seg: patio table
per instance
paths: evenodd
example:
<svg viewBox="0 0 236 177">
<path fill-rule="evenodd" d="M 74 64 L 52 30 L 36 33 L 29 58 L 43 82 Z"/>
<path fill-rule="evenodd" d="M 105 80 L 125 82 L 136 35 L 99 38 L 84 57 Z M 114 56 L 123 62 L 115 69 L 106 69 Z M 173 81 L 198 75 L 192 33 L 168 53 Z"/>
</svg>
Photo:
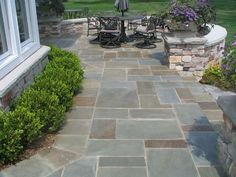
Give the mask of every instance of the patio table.
<svg viewBox="0 0 236 177">
<path fill-rule="evenodd" d="M 136 20 L 141 19 L 145 17 L 141 15 L 137 15 L 123 16 L 114 16 L 116 15 L 112 16 L 110 15 L 108 16 L 105 15 L 101 17 L 108 17 L 106 18 L 113 17 L 118 17 L 119 21 L 121 21 L 121 31 L 120 38 L 120 42 L 129 42 L 131 41 L 130 38 L 127 37 L 126 32 L 125 21 L 127 21 Z"/>
</svg>

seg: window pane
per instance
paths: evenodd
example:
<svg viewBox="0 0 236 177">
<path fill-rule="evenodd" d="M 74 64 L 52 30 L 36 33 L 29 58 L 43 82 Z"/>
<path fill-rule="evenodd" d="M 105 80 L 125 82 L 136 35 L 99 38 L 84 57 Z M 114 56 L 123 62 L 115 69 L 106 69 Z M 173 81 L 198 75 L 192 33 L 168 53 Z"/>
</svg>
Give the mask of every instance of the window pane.
<svg viewBox="0 0 236 177">
<path fill-rule="evenodd" d="M 20 41 L 23 42 L 27 40 L 28 38 L 29 40 L 29 33 L 27 17 L 26 7 L 25 0 L 15 0 L 16 4 L 16 8 L 17 14 L 18 24 L 20 37 Z"/>
<path fill-rule="evenodd" d="M 1 3 L 0 6 L 0 55 L 8 51 L 6 39 L 6 36 L 4 28 L 3 17 L 1 6 Z"/>
</svg>

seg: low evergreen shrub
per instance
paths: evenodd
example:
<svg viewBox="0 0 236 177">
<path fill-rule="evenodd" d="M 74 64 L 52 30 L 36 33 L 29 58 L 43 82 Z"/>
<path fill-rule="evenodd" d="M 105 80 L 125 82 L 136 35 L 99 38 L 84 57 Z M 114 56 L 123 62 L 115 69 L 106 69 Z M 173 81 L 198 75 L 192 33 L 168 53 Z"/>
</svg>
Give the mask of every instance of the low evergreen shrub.
<svg viewBox="0 0 236 177">
<path fill-rule="evenodd" d="M 25 147 L 46 133 L 56 132 L 61 126 L 64 120 L 65 111 L 69 109 L 72 103 L 72 98 L 74 93 L 78 92 L 81 88 L 84 73 L 80 64 L 80 60 L 75 54 L 53 47 L 49 54 L 49 62 L 42 73 L 36 78 L 34 83 L 20 95 L 11 108 L 9 112 L 0 112 L 0 163 L 8 163 L 16 161 L 19 155 Z"/>
</svg>

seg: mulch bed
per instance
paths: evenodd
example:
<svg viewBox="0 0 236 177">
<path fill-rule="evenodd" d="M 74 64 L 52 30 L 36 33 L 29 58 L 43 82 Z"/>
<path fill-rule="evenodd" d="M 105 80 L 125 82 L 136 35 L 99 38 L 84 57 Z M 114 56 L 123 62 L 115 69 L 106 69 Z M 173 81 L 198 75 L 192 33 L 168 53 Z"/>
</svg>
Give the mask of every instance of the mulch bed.
<svg viewBox="0 0 236 177">
<path fill-rule="evenodd" d="M 49 134 L 45 135 L 39 139 L 35 141 L 23 150 L 22 154 L 20 155 L 18 160 L 15 163 L 22 161 L 26 159 L 28 159 L 32 156 L 36 154 L 41 150 L 44 149 L 52 147 L 53 143 L 55 142 L 56 134 Z M 14 164 L 1 164 L 0 162 L 0 171 L 10 166 Z"/>
</svg>

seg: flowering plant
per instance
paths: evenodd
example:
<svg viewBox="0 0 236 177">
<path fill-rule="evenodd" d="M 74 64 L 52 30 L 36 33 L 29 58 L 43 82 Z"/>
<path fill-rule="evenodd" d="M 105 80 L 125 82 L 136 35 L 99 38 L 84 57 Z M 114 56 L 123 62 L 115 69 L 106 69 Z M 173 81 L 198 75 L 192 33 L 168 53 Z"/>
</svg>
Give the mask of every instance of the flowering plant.
<svg viewBox="0 0 236 177">
<path fill-rule="evenodd" d="M 201 30 L 203 30 L 207 28 L 207 23 L 211 23 L 215 20 L 216 12 L 215 14 L 215 9 L 210 5 L 210 1 L 208 0 L 172 0 L 171 3 L 170 8 L 167 13 L 167 17 L 169 18 L 170 22 L 170 28 L 177 30 L 183 30 L 192 30 L 191 27 L 195 27 L 194 28 L 202 33 Z M 181 29 L 181 25 L 182 26 L 184 27 Z"/>
<path fill-rule="evenodd" d="M 224 75 L 226 77 L 230 79 L 235 81 L 235 85 L 236 83 L 236 41 L 234 41 L 231 46 L 227 48 L 224 55 L 224 60 L 223 58 L 221 68 Z M 236 34 L 234 36 L 236 39 Z"/>
</svg>

